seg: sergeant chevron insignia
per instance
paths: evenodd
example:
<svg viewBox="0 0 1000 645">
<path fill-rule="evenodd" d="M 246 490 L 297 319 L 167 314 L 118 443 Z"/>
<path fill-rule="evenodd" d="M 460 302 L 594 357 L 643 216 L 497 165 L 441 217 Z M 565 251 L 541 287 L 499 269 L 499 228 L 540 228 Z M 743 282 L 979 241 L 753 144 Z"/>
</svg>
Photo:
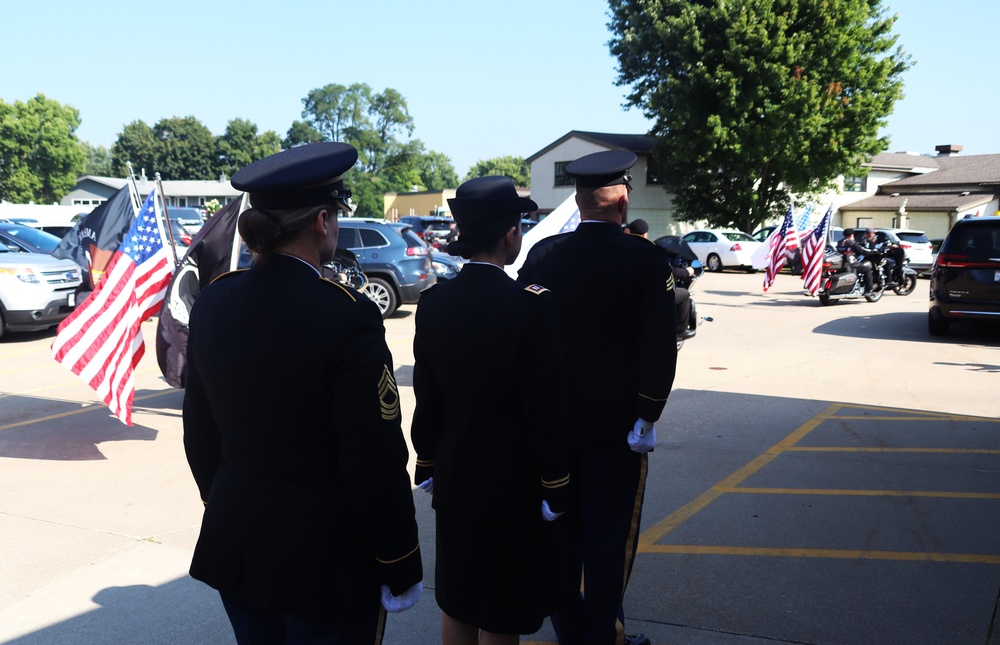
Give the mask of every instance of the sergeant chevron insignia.
<svg viewBox="0 0 1000 645">
<path fill-rule="evenodd" d="M 399 399 L 398 388 L 392 373 L 387 366 L 384 366 L 383 374 L 378 386 L 380 402 L 381 406 L 382 418 L 386 420 L 392 420 L 397 419 L 400 415 Z"/>
<path fill-rule="evenodd" d="M 666 291 L 675 291 L 675 282 L 672 274 L 667 276 L 666 285 Z"/>
</svg>

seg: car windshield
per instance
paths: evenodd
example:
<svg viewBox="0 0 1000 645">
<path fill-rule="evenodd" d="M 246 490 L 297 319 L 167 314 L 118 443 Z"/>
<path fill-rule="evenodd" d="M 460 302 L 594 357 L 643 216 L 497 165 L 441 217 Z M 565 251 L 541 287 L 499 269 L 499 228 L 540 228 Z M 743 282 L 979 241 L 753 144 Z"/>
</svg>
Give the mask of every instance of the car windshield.
<svg viewBox="0 0 1000 645">
<path fill-rule="evenodd" d="M 930 241 L 923 232 L 898 232 L 897 235 L 901 241 L 912 243 L 930 243 Z"/>
<path fill-rule="evenodd" d="M 439 221 L 434 222 L 430 222 L 425 226 L 425 230 L 444 231 L 450 231 L 451 226 L 449 222 Z"/>
<path fill-rule="evenodd" d="M 734 242 L 747 241 L 747 242 L 752 241 L 758 241 L 748 234 L 738 231 L 721 231 L 722 235 L 729 240 Z"/>
<path fill-rule="evenodd" d="M 2 230 L 12 237 L 22 240 L 28 245 L 36 247 L 45 253 L 51 253 L 61 241 L 59 238 L 51 234 L 28 226 L 12 225 L 3 226 Z"/>
</svg>

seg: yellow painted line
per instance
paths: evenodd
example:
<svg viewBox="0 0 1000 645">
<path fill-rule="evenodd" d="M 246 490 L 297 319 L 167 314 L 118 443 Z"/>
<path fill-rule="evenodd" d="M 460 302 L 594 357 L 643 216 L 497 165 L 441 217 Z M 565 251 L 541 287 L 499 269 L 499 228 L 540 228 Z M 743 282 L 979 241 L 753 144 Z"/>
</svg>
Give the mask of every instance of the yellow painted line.
<svg viewBox="0 0 1000 645">
<path fill-rule="evenodd" d="M 892 416 L 860 415 L 856 416 L 850 415 L 843 415 L 837 416 L 833 419 L 840 420 L 884 421 L 946 421 L 950 420 L 957 421 L 981 421 L 993 423 L 1000 423 L 1000 419 L 962 415 L 947 415 L 931 416 L 912 414 L 908 416 Z"/>
<path fill-rule="evenodd" d="M 1 426 L 0 431 L 67 417 L 98 410 L 108 410 L 107 406 L 102 402 L 92 402 L 79 409 L 39 418 L 26 420 Z M 154 393 L 135 397 L 134 402 L 151 399 L 175 392 L 177 390 L 171 389 L 161 391 Z M 76 403 L 67 400 L 66 403 Z"/>
<path fill-rule="evenodd" d="M 915 412 L 912 410 L 901 408 L 889 408 L 884 406 L 855 404 L 844 404 L 840 408 L 851 410 L 870 410 L 878 412 L 882 414 L 890 413 L 894 413 L 900 416 L 916 416 L 927 416 L 939 418 L 951 418 L 957 415 L 950 413 L 927 411 L 921 411 Z M 846 415 L 842 417 L 838 416 L 837 418 L 859 418 L 863 419 L 875 417 L 869 416 L 850 417 Z"/>
<path fill-rule="evenodd" d="M 1000 449 L 941 448 L 892 448 L 870 447 L 802 447 L 796 446 L 788 449 L 789 452 L 858 452 L 883 453 L 919 453 L 942 454 L 978 454 L 993 455 L 1000 454 Z"/>
<path fill-rule="evenodd" d="M 976 554 L 858 550 L 845 550 L 794 548 L 768 548 L 750 547 L 646 544 L 640 546 L 639 551 L 648 553 L 687 555 L 725 555 L 775 557 L 799 557 L 871 560 L 946 562 L 984 564 L 1000 564 L 1000 555 L 986 554 Z"/>
<path fill-rule="evenodd" d="M 775 488 L 723 487 L 715 487 L 720 493 L 734 493 L 772 495 L 805 495 L 830 496 L 894 497 L 920 497 L 962 499 L 1000 499 L 1000 493 L 951 492 L 933 491 L 866 490 L 862 489 L 809 489 Z"/>
<path fill-rule="evenodd" d="M 724 479 L 691 502 L 676 511 L 645 531 L 639 538 L 640 550 L 644 544 L 652 545 L 713 502 L 727 490 L 734 488 L 786 451 L 826 420 L 832 418 L 844 405 L 836 402 L 805 423 L 776 444 L 744 466 Z"/>
</svg>

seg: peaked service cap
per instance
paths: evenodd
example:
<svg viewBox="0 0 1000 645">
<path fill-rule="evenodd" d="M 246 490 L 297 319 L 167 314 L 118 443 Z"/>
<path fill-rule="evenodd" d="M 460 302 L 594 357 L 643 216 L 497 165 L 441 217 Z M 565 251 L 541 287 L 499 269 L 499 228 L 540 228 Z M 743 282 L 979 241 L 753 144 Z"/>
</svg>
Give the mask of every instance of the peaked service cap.
<svg viewBox="0 0 1000 645">
<path fill-rule="evenodd" d="M 575 178 L 577 187 L 594 188 L 623 184 L 631 188 L 631 177 L 627 171 L 637 162 L 637 154 L 627 150 L 610 150 L 590 154 L 579 158 L 567 165 L 565 169 L 566 174 Z"/>
<path fill-rule="evenodd" d="M 332 142 L 323 142 L 294 147 L 258 160 L 239 170 L 233 175 L 231 183 L 234 188 L 250 193 L 251 205 L 260 208 L 283 209 L 325 205 L 336 199 L 346 201 L 351 195 L 351 191 L 344 188 L 343 175 L 357 162 L 358 152 L 354 147 L 346 143 Z"/>
</svg>

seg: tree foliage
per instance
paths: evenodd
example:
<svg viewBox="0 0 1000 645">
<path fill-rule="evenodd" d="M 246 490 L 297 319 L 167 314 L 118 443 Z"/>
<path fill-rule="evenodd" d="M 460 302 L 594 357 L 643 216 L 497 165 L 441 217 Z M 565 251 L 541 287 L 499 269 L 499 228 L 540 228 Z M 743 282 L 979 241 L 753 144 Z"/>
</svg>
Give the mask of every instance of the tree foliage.
<svg viewBox="0 0 1000 645">
<path fill-rule="evenodd" d="M 413 186 L 436 189 L 457 186 L 457 176 L 447 157 L 442 154 L 426 150 L 420 139 L 409 139 L 415 127 L 404 96 L 390 87 L 379 93 L 366 84 L 356 83 L 349 86 L 330 84 L 310 91 L 303 101 L 302 121 L 295 122 L 286 137 L 286 144 L 313 142 L 317 133 L 323 140 L 349 143 L 359 150 L 358 164 L 345 175 L 345 183 L 352 191 L 357 215 L 379 217 L 384 214 L 384 193 L 407 191 Z"/>
<path fill-rule="evenodd" d="M 11 105 L 0 100 L 0 199 L 16 203 L 50 203 L 58 201 L 70 191 L 86 164 L 85 150 L 74 133 L 81 123 L 79 111 L 39 94 L 26 102 L 16 101 Z"/>
<path fill-rule="evenodd" d="M 282 148 L 289 149 L 301 145 L 321 142 L 325 140 L 324 135 L 310 124 L 303 121 L 296 120 L 292 124 L 286 134 L 286 138 L 282 140 Z"/>
<path fill-rule="evenodd" d="M 128 176 L 128 169 L 127 164 L 131 162 L 133 170 L 137 175 L 147 171 L 150 177 L 155 170 L 155 162 L 157 142 L 152 128 L 140 119 L 124 126 L 122 132 L 118 134 L 116 140 L 111 149 L 113 174 L 117 176 Z"/>
<path fill-rule="evenodd" d="M 154 167 L 162 179 L 175 180 L 187 179 L 200 180 L 212 179 L 216 177 L 215 149 L 215 138 L 209 129 L 193 116 L 162 118 L 153 128 L 154 139 L 159 144 L 155 150 Z"/>
<path fill-rule="evenodd" d="M 277 134 L 271 130 L 259 135 L 257 125 L 245 119 L 233 119 L 228 123 L 225 133 L 216 139 L 217 172 L 230 177 L 239 169 L 257 160 L 280 151 L 281 147 L 281 141 Z"/>
<path fill-rule="evenodd" d="M 530 167 L 523 157 L 513 156 L 502 156 L 478 161 L 471 168 L 466 176 L 465 181 L 475 178 L 487 176 L 507 176 L 511 178 L 516 186 L 525 187 L 530 186 L 531 179 Z"/>
<path fill-rule="evenodd" d="M 787 209 L 789 193 L 806 194 L 826 188 L 837 176 L 858 174 L 862 163 L 888 146 L 888 140 L 877 135 L 902 93 L 902 75 L 912 64 L 891 32 L 896 16 L 887 16 L 880 0 L 700 0 L 610 0 L 611 53 L 619 60 L 618 85 L 629 85 L 628 104 L 639 107 L 654 123 L 651 133 L 656 139 L 655 170 L 673 196 L 680 220 L 707 220 L 712 226 L 733 226 L 749 231 Z"/>
<path fill-rule="evenodd" d="M 84 175 L 111 177 L 113 170 L 111 152 L 103 145 L 94 146 L 84 140 L 81 144 L 84 150 L 86 162 L 83 172 Z"/>
</svg>

